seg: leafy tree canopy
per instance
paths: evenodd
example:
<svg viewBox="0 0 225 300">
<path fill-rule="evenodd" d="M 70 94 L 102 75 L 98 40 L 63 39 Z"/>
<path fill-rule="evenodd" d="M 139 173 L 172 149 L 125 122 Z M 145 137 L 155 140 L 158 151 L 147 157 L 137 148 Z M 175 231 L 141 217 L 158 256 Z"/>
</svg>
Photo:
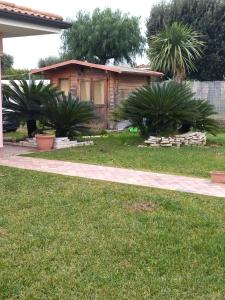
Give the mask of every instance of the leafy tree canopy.
<svg viewBox="0 0 225 300">
<path fill-rule="evenodd" d="M 2 77 L 2 79 L 9 80 L 13 80 L 11 79 L 18 80 L 25 79 L 29 79 L 29 74 L 30 70 L 28 69 L 19 69 L 13 68 L 14 60 L 13 56 L 4 53 L 1 59 Z"/>
<path fill-rule="evenodd" d="M 223 80 L 225 76 L 225 63 L 224 65 L 225 57 L 225 0 L 173 0 L 169 2 L 162 2 L 154 6 L 151 11 L 150 16 L 147 22 L 147 37 L 149 38 L 162 30 L 165 24 L 170 25 L 174 22 L 181 22 L 188 25 L 191 25 L 193 29 L 202 33 L 203 39 L 206 45 L 204 50 L 204 54 L 201 59 L 197 62 L 196 67 L 197 70 L 190 73 L 189 77 L 193 79 L 204 80 Z"/>
<path fill-rule="evenodd" d="M 38 63 L 38 67 L 40 68 L 55 64 L 60 62 L 64 60 L 63 59 L 59 57 L 55 56 L 48 56 L 50 57 L 42 58 L 40 59 Z"/>
<path fill-rule="evenodd" d="M 113 11 L 109 8 L 102 10 L 102 11 L 98 8 L 91 14 L 87 12 L 79 11 L 74 21 L 71 21 L 73 25 L 70 29 L 65 31 L 62 35 L 62 55 L 68 59 L 74 59 L 85 60 L 96 63 L 105 64 L 110 60 L 113 59 L 114 63 L 117 64 L 122 62 L 126 62 L 132 65 L 136 55 L 141 55 L 143 51 L 145 41 L 141 34 L 141 31 L 138 17 L 131 16 L 128 14 L 124 14 L 119 10 Z"/>
<path fill-rule="evenodd" d="M 3 75 L 7 73 L 7 69 L 8 71 L 11 67 L 12 68 L 14 61 L 14 60 L 13 56 L 4 53 L 2 57 L 1 58 L 1 67 L 2 73 Z"/>
<path fill-rule="evenodd" d="M 7 70 L 7 74 L 3 75 L 2 78 L 6 80 L 19 80 L 24 79 L 28 80 L 29 78 L 29 74 L 30 70 L 28 69 L 19 69 L 11 68 Z"/>
</svg>

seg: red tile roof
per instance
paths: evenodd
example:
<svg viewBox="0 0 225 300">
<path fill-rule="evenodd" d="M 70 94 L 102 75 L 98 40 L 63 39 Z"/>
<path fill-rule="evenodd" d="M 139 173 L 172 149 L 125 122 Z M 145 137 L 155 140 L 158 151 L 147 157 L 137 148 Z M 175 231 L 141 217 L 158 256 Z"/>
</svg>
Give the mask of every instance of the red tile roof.
<svg viewBox="0 0 225 300">
<path fill-rule="evenodd" d="M 87 67 L 94 68 L 116 73 L 123 74 L 127 73 L 128 74 L 134 74 L 138 75 L 153 76 L 161 77 L 164 75 L 163 73 L 149 70 L 145 70 L 137 68 L 118 66 L 112 66 L 96 64 L 87 62 L 87 61 L 71 60 L 67 61 L 56 64 L 41 68 L 32 70 L 32 74 L 38 74 L 65 67 L 71 65 L 78 65 Z"/>
<path fill-rule="evenodd" d="M 45 19 L 52 21 L 63 21 L 63 19 L 61 16 L 50 13 L 45 12 L 37 10 L 22 6 L 18 6 L 12 3 L 7 2 L 3 1 L 0 1 L 0 10 L 8 12 L 17 13 L 23 15 L 34 17 L 37 17 Z"/>
</svg>

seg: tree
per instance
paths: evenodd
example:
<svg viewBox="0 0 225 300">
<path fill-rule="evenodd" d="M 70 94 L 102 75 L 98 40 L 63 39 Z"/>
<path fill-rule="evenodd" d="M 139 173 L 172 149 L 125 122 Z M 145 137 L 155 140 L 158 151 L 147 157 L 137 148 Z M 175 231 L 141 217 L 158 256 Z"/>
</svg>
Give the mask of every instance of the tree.
<svg viewBox="0 0 225 300">
<path fill-rule="evenodd" d="M 2 57 L 1 58 L 1 66 L 2 74 L 5 75 L 10 68 L 12 68 L 14 61 L 14 60 L 13 56 L 4 53 Z"/>
<path fill-rule="evenodd" d="M 29 69 L 19 69 L 11 68 L 7 70 L 7 74 L 2 76 L 3 79 L 8 80 L 19 80 L 24 79 L 28 80 L 29 79 L 29 75 L 30 71 Z"/>
<path fill-rule="evenodd" d="M 68 59 L 74 59 L 85 60 L 96 63 L 105 64 L 109 62 L 112 58 L 114 62 L 116 64 L 126 61 L 129 64 L 134 64 L 135 55 L 141 55 L 143 51 L 145 41 L 141 34 L 141 31 L 139 23 L 139 18 L 127 14 L 123 14 L 120 10 L 113 11 L 109 8 L 102 10 L 96 8 L 92 14 L 85 12 L 79 11 L 74 21 L 71 21 L 73 25 L 70 29 L 66 30 L 62 35 L 62 56 Z"/>
<path fill-rule="evenodd" d="M 223 80 L 225 77 L 225 63 L 224 65 L 225 57 L 225 0 L 172 0 L 169 2 L 163 2 L 154 6 L 151 11 L 150 16 L 147 22 L 147 39 L 163 30 L 165 24 L 169 26 L 174 22 L 181 22 L 184 24 L 191 25 L 194 30 L 201 32 L 206 45 L 203 57 L 196 62 L 196 70 L 191 71 L 189 78 L 200 80 Z"/>
<path fill-rule="evenodd" d="M 152 68 L 158 70 L 165 72 L 171 72 L 175 81 L 180 82 L 185 79 L 187 73 L 191 71 L 196 70 L 195 65 L 196 60 L 201 57 L 204 43 L 200 39 L 200 34 L 197 32 L 192 30 L 189 26 L 174 22 L 170 27 L 166 25 L 163 31 L 151 37 L 149 41 L 149 49 L 148 53 Z"/>
<path fill-rule="evenodd" d="M 218 132 L 218 123 L 211 117 L 216 114 L 214 106 L 203 100 L 195 100 L 194 95 L 188 85 L 177 83 L 173 81 L 168 81 L 170 82 L 157 83 L 138 89 L 131 94 L 128 99 L 119 104 L 115 112 L 116 120 L 129 120 L 133 126 L 137 126 L 139 129 L 142 136 L 148 137 L 149 135 L 162 136 L 167 136 L 181 132 L 179 131 L 186 132 L 192 128 L 203 131 L 214 133 Z"/>
<path fill-rule="evenodd" d="M 63 59 L 59 57 L 53 56 L 48 56 L 50 57 L 42 58 L 40 59 L 38 63 L 38 67 L 40 68 L 55 64 L 59 63 L 59 62 L 63 61 Z"/>
<path fill-rule="evenodd" d="M 43 115 L 43 103 L 49 99 L 53 97 L 59 93 L 55 87 L 50 84 L 46 86 L 41 80 L 39 83 L 35 83 L 33 80 L 29 85 L 26 80 L 22 80 L 18 82 L 10 81 L 10 85 L 3 85 L 3 104 L 4 114 L 10 117 L 14 117 L 20 121 L 25 121 L 27 125 L 28 136 L 32 138 L 37 130 L 37 126 L 36 121 L 41 119 Z"/>
</svg>

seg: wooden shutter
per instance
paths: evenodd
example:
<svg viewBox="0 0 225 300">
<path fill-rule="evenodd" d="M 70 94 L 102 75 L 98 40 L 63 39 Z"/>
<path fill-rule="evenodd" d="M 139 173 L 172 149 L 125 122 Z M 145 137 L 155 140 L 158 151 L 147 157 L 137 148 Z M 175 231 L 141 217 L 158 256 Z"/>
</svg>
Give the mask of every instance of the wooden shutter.
<svg viewBox="0 0 225 300">
<path fill-rule="evenodd" d="M 97 105 L 104 105 L 105 103 L 105 80 L 98 80 L 93 82 L 93 94 L 94 104 Z"/>
<path fill-rule="evenodd" d="M 69 79 L 60 79 L 59 82 L 59 86 L 60 90 L 64 92 L 66 96 L 67 95 L 68 95 L 70 91 L 70 83 Z"/>
<path fill-rule="evenodd" d="M 80 82 L 80 100 L 83 101 L 91 101 L 91 83 L 90 81 L 82 80 Z"/>
</svg>

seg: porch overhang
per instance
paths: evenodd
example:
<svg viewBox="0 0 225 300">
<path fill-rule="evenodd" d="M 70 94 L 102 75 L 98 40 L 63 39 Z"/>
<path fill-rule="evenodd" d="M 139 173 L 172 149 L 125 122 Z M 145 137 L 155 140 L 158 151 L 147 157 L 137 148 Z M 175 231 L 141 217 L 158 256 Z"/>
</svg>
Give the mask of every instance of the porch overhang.
<svg viewBox="0 0 225 300">
<path fill-rule="evenodd" d="M 0 31 L 2 34 L 2 38 L 6 38 L 19 37 L 29 36 L 58 33 L 60 32 L 60 29 L 56 28 L 52 28 L 35 24 L 23 22 L 9 20 L 2 18 L 0 18 Z"/>
<path fill-rule="evenodd" d="M 72 26 L 68 23 L 63 21 L 63 18 L 60 16 L 20 6 L 4 1 L 0 1 L 0 58 L 3 54 L 3 38 L 22 37 L 27 36 L 31 36 L 49 34 L 55 34 L 59 33 L 62 29 L 66 29 Z M 0 70 L 0 148 L 3 147 L 3 130 L 2 107 L 2 100 L 1 77 L 1 68 Z"/>
</svg>

